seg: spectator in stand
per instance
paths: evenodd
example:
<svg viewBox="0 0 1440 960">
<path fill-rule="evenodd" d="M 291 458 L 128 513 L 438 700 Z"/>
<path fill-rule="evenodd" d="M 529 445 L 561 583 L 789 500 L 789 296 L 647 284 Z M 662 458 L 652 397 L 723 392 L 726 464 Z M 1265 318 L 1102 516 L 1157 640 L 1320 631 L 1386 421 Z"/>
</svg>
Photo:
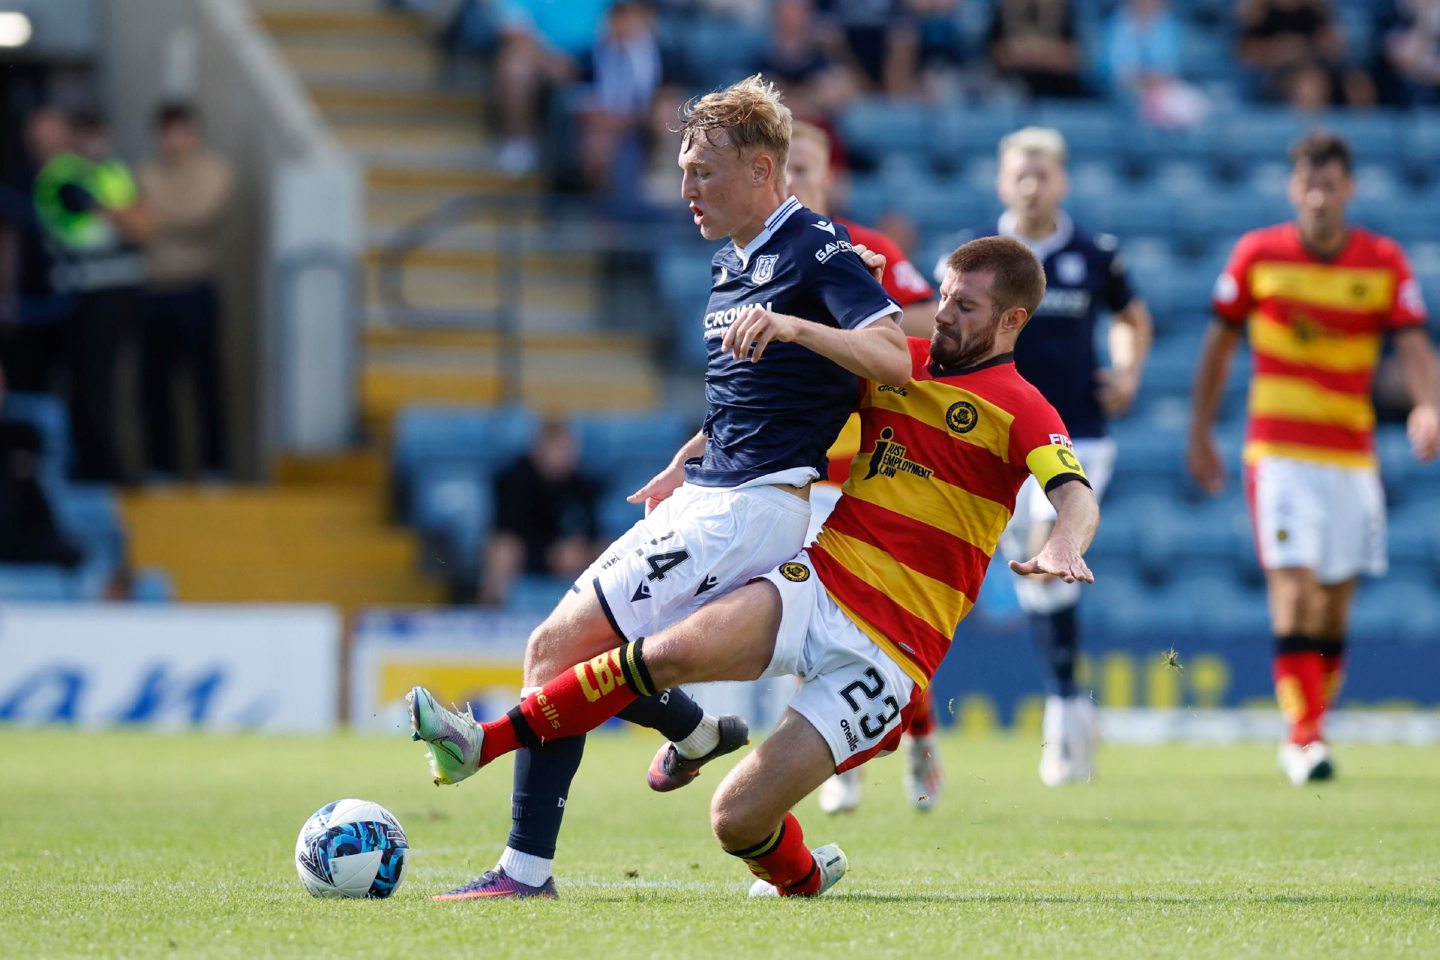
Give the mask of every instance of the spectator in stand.
<svg viewBox="0 0 1440 960">
<path fill-rule="evenodd" d="M 563 422 L 546 422 L 531 450 L 497 476 L 495 486 L 495 530 L 487 546 L 480 590 L 481 603 L 503 604 L 515 579 L 522 574 L 574 578 L 584 571 L 598 556 L 601 548 L 596 507 L 600 491 L 599 483 L 578 470 L 578 449 L 575 437 Z"/>
<path fill-rule="evenodd" d="M 607 193 L 613 188 L 632 193 L 634 177 L 625 175 L 643 166 L 645 130 L 652 104 L 663 80 L 662 58 L 651 11 L 641 3 L 619 0 L 606 13 L 605 26 L 593 52 L 592 84 L 581 114 L 581 168 L 588 187 L 594 194 Z"/>
<path fill-rule="evenodd" d="M 1082 96 L 1084 91 L 1081 79 L 1081 55 L 1073 12 L 1067 0 L 998 0 L 993 9 L 987 36 L 987 49 L 993 67 L 1000 77 L 1016 81 L 1030 97 L 1072 98 Z"/>
<path fill-rule="evenodd" d="M 144 264 L 135 245 L 150 230 L 150 217 L 127 164 L 112 156 L 107 125 L 97 114 L 87 113 L 72 118 L 74 149 L 63 149 L 50 157 L 37 176 L 34 188 L 35 209 L 55 258 L 56 291 L 75 298 L 64 324 L 69 407 L 75 451 L 74 479 L 114 483 L 124 477 L 118 448 L 114 382 L 118 354 L 135 318 Z"/>
<path fill-rule="evenodd" d="M 591 54 L 605 14 L 612 0 L 502 0 L 500 12 L 500 44 L 495 66 L 496 101 L 499 107 L 502 141 L 496 161 L 505 173 L 518 177 L 532 172 L 538 164 L 537 122 L 545 116 L 544 97 L 552 89 L 575 81 Z"/>
<path fill-rule="evenodd" d="M 915 23 L 900 0 L 819 0 L 820 24 L 828 56 L 835 62 L 849 68 L 855 80 L 864 88 L 878 90 L 892 96 L 905 96 L 913 90 L 918 66 L 919 36 Z"/>
<path fill-rule="evenodd" d="M 817 24 L 813 0 L 776 0 L 772 11 L 767 47 L 754 66 L 756 71 L 780 86 L 795 116 L 810 119 L 827 118 L 854 97 L 857 85 L 849 71 L 828 56 L 820 41 L 821 27 Z"/>
<path fill-rule="evenodd" d="M 161 105 L 155 116 L 156 156 L 139 168 L 140 193 L 151 214 L 152 225 L 143 242 L 148 274 L 142 323 L 140 388 L 145 427 L 145 449 L 148 470 L 162 480 L 174 479 L 178 472 L 174 394 L 176 369 L 187 367 L 201 426 L 201 469 L 211 480 L 224 476 L 227 460 L 220 336 L 220 304 L 216 285 L 220 236 L 235 189 L 235 178 L 230 163 L 204 145 L 199 116 L 190 104 L 177 102 Z"/>
<path fill-rule="evenodd" d="M 1101 72 L 1112 94 L 1140 101 L 1154 87 L 1174 83 L 1179 79 L 1183 30 L 1181 22 L 1169 8 L 1166 0 L 1127 0 L 1108 18 L 1105 34 Z"/>
<path fill-rule="evenodd" d="M 1355 107 L 1373 105 L 1376 99 L 1375 85 L 1368 74 L 1349 61 L 1345 38 L 1337 26 L 1328 0 L 1240 0 L 1236 15 L 1240 33 L 1238 54 L 1241 61 L 1259 74 L 1260 96 L 1272 100 L 1314 100 L 1314 83 L 1302 75 L 1316 63 L 1330 73 L 1334 101 Z M 1298 72 L 1302 73 L 1301 91 L 1292 90 L 1292 78 Z"/>
<path fill-rule="evenodd" d="M 1402 101 L 1417 105 L 1432 105 L 1440 101 L 1440 0 L 1395 0 L 1383 14 L 1381 21 L 1386 63 L 1400 83 Z"/>
<path fill-rule="evenodd" d="M 7 195 L 3 217 L 8 224 L 7 236 L 6 293 L 10 298 L 0 311 L 0 364 L 12 390 L 28 392 L 52 392 L 63 355 L 63 322 L 69 308 L 68 299 L 57 295 L 52 282 L 53 258 L 33 203 L 36 174 L 56 155 L 72 148 L 73 133 L 68 116 L 59 108 L 46 106 L 33 110 L 24 120 L 25 163 L 23 171 L 5 187 Z"/>
<path fill-rule="evenodd" d="M 0 419 L 0 563 L 55 564 L 66 567 L 78 566 L 84 554 L 60 532 L 56 523 L 45 493 L 39 481 L 39 466 L 43 450 L 41 436 L 34 426 L 22 421 Z M 0 411 L 4 408 L 5 379 L 0 373 Z"/>
<path fill-rule="evenodd" d="M 914 21 L 918 47 L 916 58 L 918 73 L 914 80 L 919 94 L 934 102 L 952 101 L 962 95 L 962 74 L 966 65 L 964 61 L 965 38 L 961 15 L 962 0 L 905 0 L 905 8 Z"/>
</svg>

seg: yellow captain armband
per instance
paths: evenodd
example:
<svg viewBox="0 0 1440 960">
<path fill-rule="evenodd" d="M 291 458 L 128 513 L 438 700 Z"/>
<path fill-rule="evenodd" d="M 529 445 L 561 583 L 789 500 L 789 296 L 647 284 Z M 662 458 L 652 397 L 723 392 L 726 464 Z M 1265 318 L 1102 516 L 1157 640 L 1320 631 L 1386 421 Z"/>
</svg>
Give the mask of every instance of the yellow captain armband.
<svg viewBox="0 0 1440 960">
<path fill-rule="evenodd" d="M 1042 489 L 1047 492 L 1060 482 L 1067 479 L 1077 479 L 1089 486 L 1089 482 L 1082 466 L 1069 444 L 1059 442 L 1033 449 L 1026 457 L 1026 465 L 1031 474 L 1035 476 Z"/>
</svg>

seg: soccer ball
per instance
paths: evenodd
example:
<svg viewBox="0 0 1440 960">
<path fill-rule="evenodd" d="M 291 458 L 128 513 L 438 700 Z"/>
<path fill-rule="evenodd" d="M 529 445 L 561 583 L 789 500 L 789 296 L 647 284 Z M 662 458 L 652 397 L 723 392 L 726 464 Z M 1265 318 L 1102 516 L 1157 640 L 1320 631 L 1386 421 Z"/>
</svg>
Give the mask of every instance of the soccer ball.
<svg viewBox="0 0 1440 960">
<path fill-rule="evenodd" d="M 403 879 L 408 853 L 408 840 L 396 818 L 380 804 L 358 799 L 343 799 L 328 804 L 317 811 L 305 822 L 296 841 L 295 860 L 301 883 L 315 897 L 386 898 L 398 889 Z"/>
</svg>

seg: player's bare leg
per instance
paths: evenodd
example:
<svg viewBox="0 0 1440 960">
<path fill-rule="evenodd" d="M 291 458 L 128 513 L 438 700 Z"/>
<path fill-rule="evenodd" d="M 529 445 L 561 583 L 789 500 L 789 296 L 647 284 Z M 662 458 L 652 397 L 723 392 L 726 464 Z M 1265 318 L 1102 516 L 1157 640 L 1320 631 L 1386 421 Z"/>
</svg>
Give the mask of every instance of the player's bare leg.
<svg viewBox="0 0 1440 960">
<path fill-rule="evenodd" d="M 919 692 L 912 707 L 911 721 L 907 728 L 903 743 L 905 771 L 901 780 L 907 797 L 918 810 L 929 811 L 936 807 L 943 784 L 943 776 L 936 733 L 938 728 L 929 689 Z"/>
<path fill-rule="evenodd" d="M 849 867 L 842 851 L 832 843 L 812 851 L 805 846 L 802 828 L 791 809 L 832 775 L 835 763 L 829 747 L 808 720 L 788 709 L 775 730 L 758 749 L 741 761 L 722 782 L 711 803 L 711 827 L 724 850 L 742 859 L 757 879 L 751 890 L 751 896 L 816 896 L 832 887 Z"/>
<path fill-rule="evenodd" d="M 1334 776 L 1334 764 L 1323 736 L 1323 717 L 1337 696 L 1343 677 L 1348 616 L 1356 584 L 1354 579 L 1331 585 L 1321 584 L 1311 569 L 1294 567 L 1265 571 L 1272 630 L 1275 638 L 1274 677 L 1277 701 L 1290 724 L 1289 736 L 1279 749 L 1279 764 L 1294 785 L 1329 779 Z"/>
</svg>

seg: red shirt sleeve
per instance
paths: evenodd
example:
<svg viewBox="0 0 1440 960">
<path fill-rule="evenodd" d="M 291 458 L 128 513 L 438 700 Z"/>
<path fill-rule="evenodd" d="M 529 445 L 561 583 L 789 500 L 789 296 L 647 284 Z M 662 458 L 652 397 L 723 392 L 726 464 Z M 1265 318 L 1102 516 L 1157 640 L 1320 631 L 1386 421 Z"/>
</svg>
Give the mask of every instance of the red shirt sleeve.
<svg viewBox="0 0 1440 960">
<path fill-rule="evenodd" d="M 1254 306 L 1254 300 L 1250 285 L 1250 271 L 1255 260 L 1258 241 L 1254 233 L 1243 235 L 1237 243 L 1224 269 L 1216 280 L 1211 296 L 1212 308 L 1219 318 L 1234 326 L 1243 326 Z"/>
<path fill-rule="evenodd" d="M 891 238 L 877 230 L 853 224 L 848 224 L 854 242 L 863 244 L 886 258 L 887 264 L 881 283 L 887 293 L 902 308 L 915 303 L 922 303 L 936 299 L 931 286 L 909 260 L 902 248 Z"/>
<path fill-rule="evenodd" d="M 1383 323 L 1385 330 L 1395 330 L 1413 326 L 1424 325 L 1427 321 L 1427 313 L 1421 289 L 1404 252 L 1398 243 L 1386 239 L 1395 281 L 1395 293 L 1391 308 Z"/>
</svg>

